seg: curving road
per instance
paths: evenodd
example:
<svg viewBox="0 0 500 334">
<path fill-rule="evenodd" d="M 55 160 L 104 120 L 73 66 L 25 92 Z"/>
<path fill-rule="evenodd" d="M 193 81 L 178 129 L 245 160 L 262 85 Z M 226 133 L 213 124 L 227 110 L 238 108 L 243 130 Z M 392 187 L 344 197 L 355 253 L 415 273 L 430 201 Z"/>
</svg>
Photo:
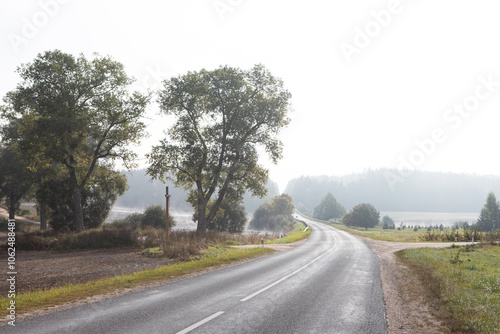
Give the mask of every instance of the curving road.
<svg viewBox="0 0 500 334">
<path fill-rule="evenodd" d="M 303 245 L 289 251 L 278 253 L 239 265 L 199 276 L 175 282 L 159 287 L 47 315 L 17 323 L 15 328 L 0 327 L 0 333 L 185 333 L 386 333 L 386 327 L 378 258 L 375 252 L 358 239 L 342 231 L 304 219 L 313 229 L 313 233 Z"/>
</svg>

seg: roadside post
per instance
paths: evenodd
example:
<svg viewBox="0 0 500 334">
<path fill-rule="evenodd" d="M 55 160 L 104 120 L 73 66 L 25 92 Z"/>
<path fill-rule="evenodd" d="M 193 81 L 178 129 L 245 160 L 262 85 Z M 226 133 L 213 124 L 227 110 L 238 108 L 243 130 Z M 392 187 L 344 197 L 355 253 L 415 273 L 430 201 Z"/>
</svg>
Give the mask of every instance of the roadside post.
<svg viewBox="0 0 500 334">
<path fill-rule="evenodd" d="M 280 234 L 281 240 L 282 245 L 283 243 L 283 234 Z"/>
<path fill-rule="evenodd" d="M 262 248 L 264 248 L 264 241 L 262 237 L 261 240 Z"/>
<path fill-rule="evenodd" d="M 169 239 L 169 200 L 170 198 L 168 186 L 166 186 L 166 196 L 165 194 L 166 200 L 166 238 L 164 251 L 166 251 L 166 247 L 168 243 Z"/>
</svg>

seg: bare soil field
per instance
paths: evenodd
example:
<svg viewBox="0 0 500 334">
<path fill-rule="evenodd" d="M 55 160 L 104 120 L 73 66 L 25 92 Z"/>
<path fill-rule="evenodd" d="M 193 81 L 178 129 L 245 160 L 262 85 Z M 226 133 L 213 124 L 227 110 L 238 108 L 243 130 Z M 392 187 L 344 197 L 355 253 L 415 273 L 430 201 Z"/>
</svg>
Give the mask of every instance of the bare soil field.
<svg viewBox="0 0 500 334">
<path fill-rule="evenodd" d="M 32 290 L 45 289 L 77 283 L 83 283 L 100 279 L 158 267 L 174 262 L 164 258 L 148 258 L 139 254 L 137 250 L 130 248 L 122 248 L 120 249 L 108 249 L 72 252 L 67 253 L 59 252 L 17 252 L 16 257 L 16 262 L 18 285 L 18 292 L 24 292 Z M 4 297 L 7 290 L 7 280 L 0 280 L 0 294 Z"/>
</svg>

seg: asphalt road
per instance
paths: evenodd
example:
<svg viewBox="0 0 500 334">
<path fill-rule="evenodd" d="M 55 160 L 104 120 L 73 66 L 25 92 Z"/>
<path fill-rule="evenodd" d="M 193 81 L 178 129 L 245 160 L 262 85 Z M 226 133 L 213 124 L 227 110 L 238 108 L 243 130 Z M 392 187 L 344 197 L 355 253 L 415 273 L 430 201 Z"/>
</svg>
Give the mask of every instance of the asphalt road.
<svg viewBox="0 0 500 334">
<path fill-rule="evenodd" d="M 0 333 L 162 333 L 354 333 L 386 333 L 386 327 L 378 259 L 376 253 L 358 239 L 342 231 L 306 220 L 313 229 L 313 233 L 303 245 L 289 251 L 274 254 L 236 266 L 175 282 L 159 287 L 19 322 L 14 329 L 10 326 L 0 327 Z"/>
</svg>

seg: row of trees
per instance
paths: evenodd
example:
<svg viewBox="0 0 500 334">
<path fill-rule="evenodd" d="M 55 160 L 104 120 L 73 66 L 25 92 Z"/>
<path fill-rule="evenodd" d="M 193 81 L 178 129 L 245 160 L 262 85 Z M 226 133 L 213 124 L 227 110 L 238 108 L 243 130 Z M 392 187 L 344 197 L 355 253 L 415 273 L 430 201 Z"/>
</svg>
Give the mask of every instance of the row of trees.
<svg viewBox="0 0 500 334">
<path fill-rule="evenodd" d="M 18 72 L 22 79 L 17 88 L 6 95 L 1 111 L 3 122 L 2 134 L 0 196 L 7 197 L 10 207 L 14 207 L 29 189 L 38 204 L 43 227 L 47 215 L 53 227 L 71 224 L 74 231 L 101 224 L 115 199 L 126 190 L 124 176 L 114 171 L 114 165 L 118 160 L 127 168 L 133 167 L 136 156 L 128 146 L 137 144 L 146 134 L 142 118 L 153 95 L 128 91 L 133 80 L 125 74 L 123 65 L 108 57 L 96 56 L 88 61 L 82 54 L 77 58 L 56 50 L 41 54 L 31 63 L 20 66 Z M 175 123 L 167 132 L 167 137 L 148 154 L 150 165 L 147 171 L 152 178 L 171 182 L 189 193 L 187 200 L 194 208 L 199 232 L 205 232 L 215 220 L 230 211 L 221 207 L 239 206 L 246 190 L 259 197 L 265 196 L 268 171 L 258 164 L 257 146 L 262 146 L 275 164 L 282 156 L 282 144 L 277 138 L 280 129 L 287 125 L 290 94 L 283 86 L 283 82 L 274 76 L 260 64 L 247 71 L 226 66 L 210 71 L 191 72 L 165 81 L 158 99 L 161 113 L 175 116 Z"/>
<path fill-rule="evenodd" d="M 366 203 L 356 205 L 351 211 L 343 215 L 342 221 L 345 225 L 369 228 L 379 225 L 380 219 L 380 213 L 373 205 Z M 493 192 L 490 192 L 474 227 L 479 231 L 494 231 L 500 229 L 500 202 L 497 201 Z M 335 219 L 341 216 L 339 206 L 343 209 L 330 192 L 321 201 L 319 205 L 314 210 L 314 218 L 325 220 Z M 388 216 L 383 216 L 381 224 L 383 229 L 395 229 L 395 222 Z M 324 214 L 326 212 L 329 214 Z"/>
<path fill-rule="evenodd" d="M 382 211 L 419 212 L 479 212 L 487 195 L 491 191 L 497 194 L 500 190 L 500 177 L 423 171 L 414 171 L 411 176 L 401 182 L 394 185 L 389 176 L 400 173 L 396 170 L 386 169 L 378 169 L 365 172 L 337 177 L 333 176 L 303 176 L 290 180 L 284 192 L 291 195 L 298 210 L 308 215 L 312 215 L 315 207 L 328 192 L 334 194 L 337 201 L 347 208 L 351 208 L 360 203 L 370 203 Z"/>
</svg>

